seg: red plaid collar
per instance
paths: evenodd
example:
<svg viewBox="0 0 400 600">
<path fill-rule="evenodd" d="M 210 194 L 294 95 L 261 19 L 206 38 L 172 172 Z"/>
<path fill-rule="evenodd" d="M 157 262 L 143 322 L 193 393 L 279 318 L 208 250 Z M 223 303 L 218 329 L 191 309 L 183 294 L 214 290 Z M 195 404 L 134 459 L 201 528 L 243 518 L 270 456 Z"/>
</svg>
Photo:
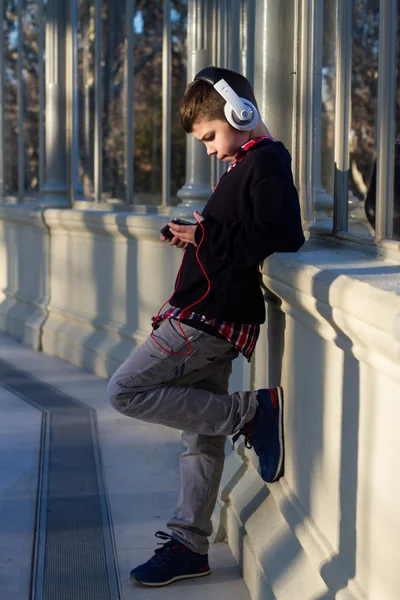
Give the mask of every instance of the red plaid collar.
<svg viewBox="0 0 400 600">
<path fill-rule="evenodd" d="M 230 163 L 228 171 L 232 169 L 235 166 L 250 152 L 253 147 L 261 141 L 266 139 L 270 139 L 271 141 L 275 142 L 276 140 L 270 136 L 259 136 L 250 140 L 244 144 L 235 152 L 234 156 L 234 160 Z"/>
</svg>

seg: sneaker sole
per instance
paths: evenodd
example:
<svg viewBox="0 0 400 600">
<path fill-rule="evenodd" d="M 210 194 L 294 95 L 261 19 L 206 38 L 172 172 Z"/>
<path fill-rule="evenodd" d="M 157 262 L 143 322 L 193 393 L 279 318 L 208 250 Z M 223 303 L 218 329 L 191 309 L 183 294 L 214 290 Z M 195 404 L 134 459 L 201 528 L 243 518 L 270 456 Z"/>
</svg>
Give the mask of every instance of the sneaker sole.
<svg viewBox="0 0 400 600">
<path fill-rule="evenodd" d="M 284 470 L 284 442 L 283 419 L 283 415 L 284 395 L 282 386 L 275 388 L 277 395 L 277 400 L 279 408 L 279 424 L 278 422 L 279 434 L 280 456 L 276 472 L 271 482 L 278 480 L 283 474 Z"/>
<path fill-rule="evenodd" d="M 190 574 L 173 577 L 173 578 L 167 581 L 159 583 L 146 582 L 137 580 L 134 576 L 130 576 L 130 580 L 134 583 L 144 587 L 162 587 L 170 584 L 176 581 L 185 579 L 201 577 L 212 574 L 210 569 L 204 572 L 194 574 Z"/>
</svg>

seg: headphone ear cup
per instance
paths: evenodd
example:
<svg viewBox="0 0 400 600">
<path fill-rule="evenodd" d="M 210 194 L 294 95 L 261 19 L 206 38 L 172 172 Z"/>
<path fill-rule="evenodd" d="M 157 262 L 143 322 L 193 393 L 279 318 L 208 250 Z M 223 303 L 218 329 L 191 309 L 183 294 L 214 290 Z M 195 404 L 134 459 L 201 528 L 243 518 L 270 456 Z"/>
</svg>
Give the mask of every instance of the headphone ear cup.
<svg viewBox="0 0 400 600">
<path fill-rule="evenodd" d="M 252 103 L 245 99 L 241 98 L 242 101 L 251 109 L 252 113 L 251 118 L 247 121 L 240 121 L 237 116 L 230 103 L 228 101 L 225 105 L 224 110 L 225 116 L 229 124 L 236 129 L 240 131 L 250 131 L 255 128 L 258 123 L 259 119 L 258 111 L 257 110 Z"/>
</svg>

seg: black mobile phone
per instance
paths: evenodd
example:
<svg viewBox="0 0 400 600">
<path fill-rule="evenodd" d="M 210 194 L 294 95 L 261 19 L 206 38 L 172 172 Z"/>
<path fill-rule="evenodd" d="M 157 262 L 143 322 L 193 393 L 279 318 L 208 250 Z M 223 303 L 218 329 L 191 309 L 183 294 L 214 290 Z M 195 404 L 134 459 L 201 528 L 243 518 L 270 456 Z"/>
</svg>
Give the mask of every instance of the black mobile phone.
<svg viewBox="0 0 400 600">
<path fill-rule="evenodd" d="M 174 237 L 170 230 L 169 225 L 167 224 L 160 230 L 161 234 L 165 236 L 167 239 L 171 239 Z M 178 225 L 184 225 L 189 226 L 196 225 L 196 223 L 195 223 L 178 218 L 175 218 L 170 221 Z"/>
</svg>

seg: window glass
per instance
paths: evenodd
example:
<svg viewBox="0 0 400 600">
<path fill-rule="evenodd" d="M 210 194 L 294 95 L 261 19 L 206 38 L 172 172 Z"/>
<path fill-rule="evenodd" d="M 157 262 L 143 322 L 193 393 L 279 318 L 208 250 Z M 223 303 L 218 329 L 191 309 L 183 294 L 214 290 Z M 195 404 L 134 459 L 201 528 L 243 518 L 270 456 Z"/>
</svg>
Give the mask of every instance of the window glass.
<svg viewBox="0 0 400 600">
<path fill-rule="evenodd" d="M 18 188 L 18 95 L 17 87 L 18 73 L 17 67 L 18 55 L 18 23 L 16 1 L 10 0 L 7 4 L 4 16 L 4 30 L 5 46 L 4 67 L 5 71 L 4 80 L 4 91 L 5 113 L 4 125 L 5 129 L 5 188 L 6 194 L 13 195 L 17 194 Z"/>
<path fill-rule="evenodd" d="M 391 237 L 396 241 L 400 241 L 400 0 L 397 0 L 397 28 L 396 51 L 396 60 L 395 64 L 396 68 L 396 81 L 395 116 L 395 141 L 394 164 L 394 189 L 392 201 L 393 201 L 393 229 Z"/>
<path fill-rule="evenodd" d="M 352 54 L 351 77 L 351 96 L 349 142 L 348 204 L 348 232 L 363 235 L 374 235 L 374 231 L 367 218 L 365 208 L 365 200 L 373 178 L 376 161 L 376 136 L 377 114 L 378 79 L 379 27 L 379 0 L 353 0 L 352 7 Z"/>
<path fill-rule="evenodd" d="M 171 203 L 175 205 L 179 201 L 176 195 L 177 191 L 184 185 L 185 179 L 186 149 L 186 135 L 180 122 L 179 113 L 179 105 L 186 88 L 187 76 L 187 0 L 172 0 L 171 5 L 172 54 L 171 63 L 172 80 L 171 83 Z"/>
<path fill-rule="evenodd" d="M 134 204 L 160 204 L 162 188 L 162 143 L 161 139 L 162 127 L 162 47 L 163 25 L 163 0 L 139 0 L 136 4 L 136 8 L 134 20 L 135 45 L 134 104 Z"/>
<path fill-rule="evenodd" d="M 125 38 L 126 34 L 126 0 L 103 0 L 102 20 L 103 26 L 103 117 L 102 121 L 103 135 L 103 201 L 115 198 L 125 201 L 125 146 L 126 124 L 124 95 L 125 97 L 125 83 L 124 72 L 126 52 Z"/>
<path fill-rule="evenodd" d="M 336 2 L 331 0 L 324 0 L 322 18 L 322 54 L 317 48 L 316 67 L 316 74 L 319 80 L 316 84 L 321 95 L 320 100 L 321 114 L 315 117 L 320 120 L 315 129 L 316 141 L 314 175 L 314 197 L 315 221 L 318 226 L 332 228 L 332 221 L 334 186 L 334 155 L 335 121 L 336 71 L 336 31 L 337 9 Z"/>
<path fill-rule="evenodd" d="M 395 141 L 394 148 L 394 187 L 393 192 L 388 199 L 388 202 L 392 203 L 393 213 L 392 230 L 387 233 L 388 238 L 396 241 L 400 241 L 400 0 L 397 1 L 397 26 L 395 67 L 396 71 L 395 76 L 395 116 L 393 125 L 394 129 L 394 137 Z M 375 230 L 376 208 L 376 168 L 375 166 L 368 190 L 365 203 L 365 209 L 368 220 L 373 230 Z"/>
<path fill-rule="evenodd" d="M 29 195 L 33 193 L 37 193 L 39 189 L 39 109 L 40 105 L 39 92 L 39 0 L 25 0 L 22 23 L 24 40 L 23 72 L 24 90 L 24 139 L 25 161 L 24 169 L 25 177 L 25 192 Z"/>
<path fill-rule="evenodd" d="M 135 51 L 134 108 L 134 204 L 160 204 L 162 191 L 162 41 L 164 17 L 162 0 L 139 0 L 136 5 L 134 21 Z M 178 204 L 177 191 L 184 185 L 185 175 L 185 157 L 186 135 L 180 123 L 179 106 L 181 98 L 186 88 L 187 72 L 186 60 L 187 48 L 186 44 L 187 32 L 187 0 L 171 0 L 170 11 L 172 42 L 171 67 L 171 204 Z"/>
<path fill-rule="evenodd" d="M 79 0 L 78 9 L 77 50 L 78 100 L 78 176 L 84 198 L 93 199 L 94 149 L 94 53 L 95 31 L 95 11 L 94 0 Z"/>
<path fill-rule="evenodd" d="M 129 166 L 133 171 L 134 185 L 134 204 L 160 204 L 162 188 L 162 51 L 164 18 L 163 11 L 163 0 L 138 0 L 135 5 L 133 22 L 134 54 L 133 58 L 134 68 L 133 101 L 134 119 L 133 150 L 133 164 Z M 126 14 L 127 0 L 103 0 L 102 5 L 102 132 L 102 171 L 103 179 L 102 200 L 117 199 L 126 201 L 125 153 L 127 132 L 126 123 L 125 89 L 126 43 Z M 95 75 L 95 0 L 78 0 L 77 54 L 78 60 L 79 179 L 82 186 L 84 198 L 93 199 L 94 187 Z M 179 103 L 186 86 L 186 60 L 187 0 L 171 0 L 172 55 L 171 60 L 172 81 L 171 114 L 171 201 L 185 181 L 185 134 L 179 122 Z"/>
</svg>

